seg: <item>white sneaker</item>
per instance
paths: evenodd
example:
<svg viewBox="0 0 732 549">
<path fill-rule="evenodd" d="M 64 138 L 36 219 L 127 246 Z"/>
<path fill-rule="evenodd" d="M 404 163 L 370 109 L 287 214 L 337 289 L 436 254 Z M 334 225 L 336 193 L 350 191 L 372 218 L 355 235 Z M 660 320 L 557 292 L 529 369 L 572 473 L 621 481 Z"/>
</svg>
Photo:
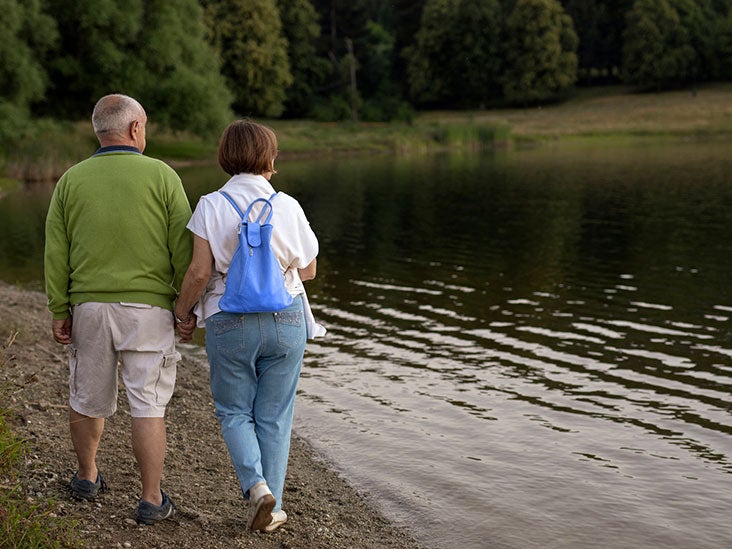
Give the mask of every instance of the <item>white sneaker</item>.
<svg viewBox="0 0 732 549">
<path fill-rule="evenodd" d="M 272 532 L 281 526 L 286 522 L 288 518 L 286 512 L 282 509 L 272 513 L 272 520 L 269 525 L 265 526 L 264 529 L 265 532 Z"/>
<path fill-rule="evenodd" d="M 259 483 L 250 490 L 249 514 L 247 528 L 253 531 L 263 530 L 268 525 L 272 522 L 272 511 L 276 504 L 276 501 L 271 492 L 265 483 Z"/>
</svg>

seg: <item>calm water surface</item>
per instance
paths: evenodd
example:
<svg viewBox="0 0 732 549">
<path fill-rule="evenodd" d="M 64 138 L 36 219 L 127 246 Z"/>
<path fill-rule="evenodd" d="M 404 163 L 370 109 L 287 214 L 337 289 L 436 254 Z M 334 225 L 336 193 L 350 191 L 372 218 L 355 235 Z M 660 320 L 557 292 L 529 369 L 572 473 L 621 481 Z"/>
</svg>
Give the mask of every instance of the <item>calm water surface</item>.
<svg viewBox="0 0 732 549">
<path fill-rule="evenodd" d="M 601 149 L 565 148 L 408 158 L 383 157 L 306 162 L 281 160 L 275 184 L 300 199 L 321 242 L 318 279 L 309 284 L 311 303 L 329 335 L 309 344 L 296 412 L 296 429 L 382 507 L 388 516 L 411 530 L 427 546 L 439 548 L 722 548 L 732 544 L 732 143 L 639 145 Z M 13 259 L 37 255 L 47 192 L 38 189 L 14 194 L 0 201 L 3 279 L 31 279 L 38 263 Z M 193 203 L 227 179 L 213 167 L 180 169 Z"/>
</svg>

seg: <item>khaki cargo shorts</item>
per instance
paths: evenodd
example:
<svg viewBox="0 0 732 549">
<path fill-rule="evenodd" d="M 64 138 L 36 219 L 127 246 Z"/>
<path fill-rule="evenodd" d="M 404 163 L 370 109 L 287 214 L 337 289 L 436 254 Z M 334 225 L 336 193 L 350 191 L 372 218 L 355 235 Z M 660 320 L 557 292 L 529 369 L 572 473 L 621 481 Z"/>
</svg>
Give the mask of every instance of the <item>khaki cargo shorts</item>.
<svg viewBox="0 0 732 549">
<path fill-rule="evenodd" d="M 146 304 L 89 302 L 73 306 L 72 343 L 70 350 L 69 369 L 70 407 L 78 413 L 92 417 L 101 418 L 112 416 L 117 408 L 118 382 L 119 370 L 127 392 L 132 417 L 164 417 L 165 408 L 173 393 L 180 354 L 175 351 L 174 325 L 171 311 Z"/>
</svg>

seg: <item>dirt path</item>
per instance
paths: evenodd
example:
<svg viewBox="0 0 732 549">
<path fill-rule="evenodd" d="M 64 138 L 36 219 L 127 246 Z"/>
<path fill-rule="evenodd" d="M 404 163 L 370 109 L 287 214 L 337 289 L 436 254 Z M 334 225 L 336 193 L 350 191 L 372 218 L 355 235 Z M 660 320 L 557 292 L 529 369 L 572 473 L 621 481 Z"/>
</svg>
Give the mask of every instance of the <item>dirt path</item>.
<svg viewBox="0 0 732 549">
<path fill-rule="evenodd" d="M 189 349 L 179 367 L 176 391 L 167 411 L 168 449 L 163 487 L 180 509 L 175 519 L 150 527 L 139 527 L 134 520 L 139 490 L 138 474 L 131 450 L 129 427 L 131 422 L 123 389 L 117 414 L 108 420 L 97 463 L 111 490 L 92 503 L 72 501 L 66 487 L 75 470 L 75 458 L 68 434 L 66 357 L 64 348 L 53 341 L 50 335 L 50 316 L 45 309 L 45 295 L 0 283 L 0 338 L 4 341 L 13 330 L 18 332 L 8 365 L 0 370 L 0 383 L 11 383 L 13 388 L 10 399 L 14 428 L 27 442 L 26 462 L 23 468 L 23 483 L 30 498 L 52 498 L 58 502 L 58 513 L 75 517 L 88 547 L 222 548 L 243 547 L 266 548 L 419 548 L 413 540 L 374 511 L 370 504 L 314 454 L 305 441 L 294 438 L 283 501 L 290 521 L 273 534 L 248 533 L 245 529 L 246 509 L 215 418 L 205 368 Z"/>
</svg>

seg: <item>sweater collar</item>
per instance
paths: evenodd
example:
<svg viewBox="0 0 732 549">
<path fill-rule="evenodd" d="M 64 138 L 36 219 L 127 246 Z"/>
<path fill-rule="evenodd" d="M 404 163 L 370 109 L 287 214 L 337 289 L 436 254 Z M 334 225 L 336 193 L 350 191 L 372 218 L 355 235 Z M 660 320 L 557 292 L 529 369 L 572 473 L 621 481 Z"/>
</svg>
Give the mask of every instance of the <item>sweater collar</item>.
<svg viewBox="0 0 732 549">
<path fill-rule="evenodd" d="M 112 145 L 99 148 L 93 155 L 94 156 L 113 153 L 128 152 L 138 154 L 142 154 L 140 150 L 134 146 L 118 145 Z"/>
</svg>

